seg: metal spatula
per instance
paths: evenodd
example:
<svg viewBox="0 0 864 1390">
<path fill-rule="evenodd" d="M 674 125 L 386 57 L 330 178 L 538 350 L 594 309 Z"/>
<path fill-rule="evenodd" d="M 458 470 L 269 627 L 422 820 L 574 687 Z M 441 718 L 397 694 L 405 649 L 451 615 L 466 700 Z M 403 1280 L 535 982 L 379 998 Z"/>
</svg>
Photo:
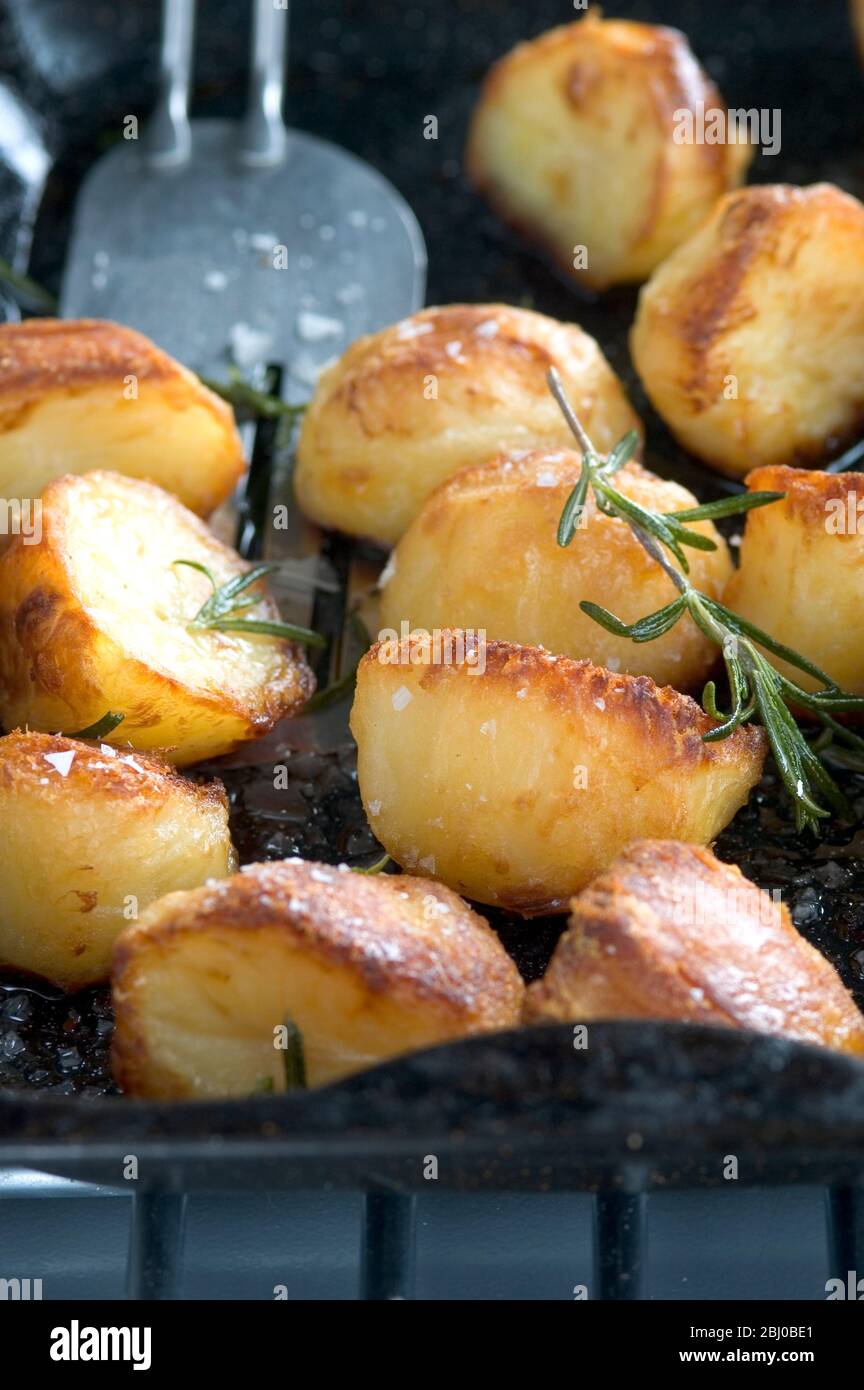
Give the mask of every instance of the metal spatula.
<svg viewBox="0 0 864 1390">
<path fill-rule="evenodd" d="M 320 367 L 359 335 L 381 328 L 421 307 L 425 285 L 425 248 L 418 224 L 407 204 L 381 175 L 349 153 L 313 136 L 285 128 L 281 113 L 288 13 L 272 0 L 255 0 L 247 114 L 242 122 L 187 119 L 195 27 L 195 0 L 164 0 L 160 99 L 143 139 L 125 139 L 96 163 L 85 180 L 77 206 L 61 294 L 62 315 L 107 318 L 138 329 L 199 374 L 224 380 L 230 358 L 254 381 L 255 369 L 277 368 L 278 389 L 286 401 L 305 401 Z M 286 618 L 313 625 L 324 602 L 332 645 L 315 660 L 320 685 L 340 673 L 339 634 L 352 563 L 344 546 L 326 544 L 319 563 L 320 536 L 292 510 L 285 528 L 258 530 L 253 549 L 244 540 L 255 528 L 239 525 L 239 548 L 284 565 L 276 593 Z M 266 505 L 290 500 L 284 479 L 272 481 L 272 425 L 260 425 L 255 439 L 246 431 L 253 466 L 249 486 L 265 494 Z M 319 587 L 314 611 L 308 579 Z M 225 535 L 225 517 L 216 528 Z"/>
<path fill-rule="evenodd" d="M 288 13 L 271 0 L 255 0 L 248 109 L 244 122 L 187 119 L 194 38 L 195 0 L 165 0 L 163 6 L 162 79 L 159 103 L 143 139 L 124 139 L 92 167 L 79 196 L 61 295 L 63 316 L 110 318 L 139 329 L 188 366 L 203 374 L 219 376 L 232 343 L 243 367 L 258 358 L 284 364 L 288 398 L 305 398 L 316 367 L 361 334 L 379 328 L 419 308 L 424 293 L 425 253 L 422 235 L 410 208 L 385 179 L 363 162 L 325 141 L 284 126 L 281 113 Z"/>
</svg>

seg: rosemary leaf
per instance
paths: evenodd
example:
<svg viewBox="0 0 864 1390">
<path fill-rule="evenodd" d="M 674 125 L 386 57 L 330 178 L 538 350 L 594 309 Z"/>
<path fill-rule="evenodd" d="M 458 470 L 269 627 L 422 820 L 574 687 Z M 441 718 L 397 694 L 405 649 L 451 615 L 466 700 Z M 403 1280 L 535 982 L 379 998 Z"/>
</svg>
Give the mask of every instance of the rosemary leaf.
<svg viewBox="0 0 864 1390">
<path fill-rule="evenodd" d="M 769 492 L 743 493 L 672 513 L 662 513 L 666 519 L 676 520 L 680 522 L 717 519 L 737 515 L 783 499 L 787 494 L 780 492 Z"/>
<path fill-rule="evenodd" d="M 564 549 L 570 544 L 579 525 L 591 480 L 590 466 L 587 460 L 583 460 L 582 472 L 566 503 L 560 518 L 557 535 L 557 544 Z"/>
<path fill-rule="evenodd" d="M 287 1037 L 283 1060 L 286 1087 L 288 1091 L 307 1088 L 307 1082 L 304 1045 L 300 1029 L 292 1019 L 286 1017 L 283 1022 Z"/>
<path fill-rule="evenodd" d="M 57 300 L 52 294 L 27 275 L 17 271 L 4 259 L 0 257 L 0 286 L 8 290 L 14 300 L 22 309 L 44 311 L 55 314 L 58 308 Z"/>
<path fill-rule="evenodd" d="M 70 738 L 85 740 L 94 740 L 106 737 L 116 729 L 123 721 L 125 716 L 120 713 L 109 711 L 97 721 L 85 728 L 65 735 Z"/>
<path fill-rule="evenodd" d="M 214 619 L 206 625 L 211 630 L 240 632 L 252 635 L 263 635 L 276 637 L 289 641 L 293 641 L 316 647 L 326 647 L 326 638 L 311 630 L 291 624 L 273 621 L 225 617 Z"/>
<path fill-rule="evenodd" d="M 611 451 L 602 467 L 605 476 L 612 476 L 632 458 L 639 444 L 639 433 L 633 429 L 627 432 Z"/>
<path fill-rule="evenodd" d="M 353 871 L 359 874 L 369 876 L 376 875 L 382 872 L 391 861 L 391 856 L 387 852 L 371 865 L 366 867 L 355 867 Z"/>
<path fill-rule="evenodd" d="M 626 624 L 605 609 L 588 601 L 580 601 L 580 609 L 595 621 L 615 635 L 624 636 L 637 643 L 652 641 L 673 627 L 685 609 L 686 603 L 684 596 L 680 596 L 663 608 L 631 624 Z"/>
</svg>

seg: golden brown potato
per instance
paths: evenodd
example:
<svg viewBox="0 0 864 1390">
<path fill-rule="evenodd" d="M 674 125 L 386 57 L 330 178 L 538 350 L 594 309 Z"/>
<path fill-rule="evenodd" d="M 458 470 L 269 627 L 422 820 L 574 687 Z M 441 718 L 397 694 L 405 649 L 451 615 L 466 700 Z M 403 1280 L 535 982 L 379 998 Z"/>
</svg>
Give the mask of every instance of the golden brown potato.
<svg viewBox="0 0 864 1390">
<path fill-rule="evenodd" d="M 159 484 L 205 518 L 229 496 L 244 469 L 244 457 L 232 410 L 197 378 L 141 334 L 113 323 L 93 320 L 32 319 L 26 322 L 0 325 L 0 495 L 6 499 L 35 499 L 56 476 L 102 468 Z"/>
<path fill-rule="evenodd" d="M 859 637 L 864 598 L 864 474 L 807 471 L 786 467 L 762 468 L 747 476 L 748 489 L 786 492 L 785 500 L 748 513 L 740 555 L 740 566 L 731 578 L 723 601 L 733 610 L 782 643 L 802 653 L 847 690 L 864 695 L 864 648 Z M 767 653 L 774 664 L 807 690 L 821 688 L 813 678 Z"/>
<path fill-rule="evenodd" d="M 726 475 L 741 477 L 760 464 L 816 465 L 862 431 L 864 417 L 864 205 L 828 183 L 805 188 L 780 185 L 755 187 L 726 196 L 698 232 L 663 263 L 642 291 L 631 337 L 632 357 L 654 406 L 684 446 Z"/>
<path fill-rule="evenodd" d="M 0 741 L 0 963 L 41 976 L 71 991 L 108 977 L 113 942 L 122 928 L 153 901 L 174 890 L 189 889 L 233 872 L 236 862 L 228 827 L 228 803 L 222 784 L 196 785 L 157 757 L 56 736 L 16 731 Z"/>
<path fill-rule="evenodd" d="M 561 323 L 534 312 L 493 304 L 429 308 L 376 334 L 358 339 L 319 380 L 304 420 L 299 442 L 295 485 L 298 502 L 306 514 L 319 524 L 388 544 L 395 544 L 434 487 L 464 467 L 484 462 L 504 447 L 550 447 L 571 445 L 573 439 L 545 381 L 548 368 L 556 366 L 573 405 L 599 450 L 608 451 L 630 428 L 641 428 L 615 375 L 595 341 L 574 324 Z"/>
<path fill-rule="evenodd" d="M 781 1035 L 857 1053 L 864 1052 L 864 1019 L 831 964 L 794 929 L 787 908 L 748 881 L 737 867 L 718 861 L 710 851 L 695 845 L 645 840 L 633 844 L 571 904 L 571 917 L 543 979 L 530 986 L 526 996 L 525 1022 L 632 1018 L 674 1020 L 722 1025 Z"/>
<path fill-rule="evenodd" d="M 403 650 L 394 644 L 377 643 L 360 663 L 350 725 L 358 746 L 358 781 L 369 822 L 384 847 L 404 869 L 436 877 L 470 898 L 528 915 L 565 910 L 570 897 L 606 866 L 629 841 L 644 834 L 708 842 L 730 821 L 760 776 L 766 746 L 761 728 L 740 728 L 726 741 L 705 744 L 701 736 L 715 725 L 690 698 L 643 677 L 616 675 L 590 664 L 503 642 L 466 644 L 464 634 L 444 632 L 436 646 L 415 637 Z"/>
<path fill-rule="evenodd" d="M 697 63 L 684 36 L 673 29 L 625 21 L 604 21 L 593 11 L 580 21 L 559 27 L 515 48 L 490 70 L 469 131 L 467 165 L 470 178 L 504 219 L 548 251 L 569 274 L 586 285 L 602 289 L 616 283 L 642 280 L 701 223 L 718 197 L 741 182 L 753 153 L 745 132 L 737 142 L 720 95 Z M 698 140 L 703 109 L 709 124 L 722 125 L 722 144 Z"/>
<path fill-rule="evenodd" d="M 315 686 L 298 648 L 276 638 L 190 627 L 190 622 L 212 591 L 205 576 L 174 561 L 191 559 L 209 567 L 219 584 L 249 568 L 233 550 L 216 540 L 204 524 L 170 495 L 149 483 L 103 472 L 55 479 L 42 495 L 42 536 L 37 545 L 18 535 L 0 557 L 0 715 L 7 727 L 28 725 L 45 731 L 88 728 L 110 710 L 124 715 L 124 721 L 110 740 L 143 749 L 162 748 L 173 763 L 186 764 L 224 753 L 239 742 L 264 734 L 282 717 L 297 710 Z M 259 589 L 260 603 L 240 616 L 272 620 L 279 617 L 272 601 Z"/>
<path fill-rule="evenodd" d="M 429 881 L 392 875 L 368 877 L 347 870 L 293 860 L 250 866 L 237 876 L 192 892 L 169 894 L 119 938 L 115 950 L 112 984 L 116 1023 L 113 1057 L 115 1074 L 128 1094 L 162 1099 L 235 1095 L 286 1088 L 285 1027 L 299 1029 L 309 1085 L 322 1085 L 401 1053 L 475 1033 L 514 1026 L 519 1020 L 524 988 L 516 968 L 488 924 L 449 890 Z"/>
<path fill-rule="evenodd" d="M 450 626 L 485 631 L 486 637 L 545 647 L 557 654 L 587 658 L 610 669 L 649 675 L 659 683 L 683 687 L 702 682 L 717 658 L 717 650 L 687 617 L 655 642 L 637 644 L 609 633 L 579 609 L 581 599 L 598 603 L 629 623 L 669 603 L 676 595 L 670 578 L 651 560 L 623 521 L 605 516 L 590 497 L 572 543 L 564 550 L 556 542 L 560 515 L 581 471 L 581 454 L 568 450 L 504 455 L 445 482 L 426 503 L 398 545 L 387 568 L 381 606 L 381 626 L 399 633 L 402 625 L 429 630 Z M 616 473 L 615 483 L 626 496 L 658 511 L 678 511 L 697 505 L 697 499 L 677 484 L 662 480 L 633 462 Z M 692 583 L 718 601 L 733 570 L 726 543 L 709 521 L 690 524 L 717 544 L 715 552 L 689 551 Z"/>
</svg>

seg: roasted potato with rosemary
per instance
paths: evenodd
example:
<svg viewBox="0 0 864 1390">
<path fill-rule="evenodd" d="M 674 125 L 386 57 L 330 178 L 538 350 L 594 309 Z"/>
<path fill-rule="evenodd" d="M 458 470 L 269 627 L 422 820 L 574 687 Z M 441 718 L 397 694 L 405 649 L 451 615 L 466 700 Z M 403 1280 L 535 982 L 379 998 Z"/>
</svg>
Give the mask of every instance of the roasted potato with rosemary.
<svg viewBox="0 0 864 1390">
<path fill-rule="evenodd" d="M 569 900 L 632 839 L 646 834 L 707 843 L 729 822 L 760 777 L 766 746 L 761 728 L 741 727 L 727 739 L 708 744 L 701 737 L 716 725 L 691 699 L 644 677 L 615 674 L 591 664 L 504 642 L 484 642 L 456 630 L 399 643 L 378 642 L 360 662 L 351 726 L 358 748 L 358 782 L 369 821 L 384 848 L 404 869 L 436 877 L 472 899 L 528 915 L 565 911 Z"/>
<path fill-rule="evenodd" d="M 684 36 L 673 29 L 626 21 L 604 21 L 593 11 L 581 20 L 552 30 L 516 47 L 494 66 L 487 77 L 471 125 L 467 153 L 468 174 L 503 219 L 549 252 L 565 271 L 585 285 L 601 289 L 616 283 L 642 280 L 700 224 L 718 197 L 741 182 L 753 153 L 745 135 L 740 143 L 730 128 L 723 99 L 697 63 Z M 722 143 L 709 143 L 696 124 L 703 111 L 721 127 Z"/>
<path fill-rule="evenodd" d="M 387 568 L 381 606 L 381 624 L 384 629 L 460 627 L 577 658 L 585 657 L 610 669 L 649 675 L 659 683 L 686 687 L 702 682 L 717 659 L 717 649 L 687 617 L 654 642 L 636 644 L 601 627 L 578 607 L 583 599 L 604 606 L 628 624 L 670 602 L 676 595 L 671 581 L 646 553 L 625 522 L 600 512 L 591 492 L 572 542 L 565 550 L 556 540 L 559 519 L 582 469 L 582 455 L 567 449 L 502 455 L 443 484 L 426 503 L 398 545 Z M 678 511 L 699 505 L 690 492 L 630 462 L 615 474 L 615 486 L 627 497 L 658 513 Z M 717 545 L 715 551 L 689 550 L 691 582 L 718 601 L 733 570 L 726 543 L 710 521 L 690 525 Z"/>
<path fill-rule="evenodd" d="M 70 991 L 95 983 L 108 976 L 113 943 L 120 930 L 155 900 L 174 890 L 192 888 L 234 872 L 236 861 L 229 832 L 227 797 L 220 783 L 199 785 L 180 776 L 170 765 L 153 756 L 59 736 L 16 731 L 0 739 L 0 964 L 39 975 Z"/>
<path fill-rule="evenodd" d="M 808 471 L 787 467 L 772 467 L 755 470 L 746 478 L 749 491 L 767 489 L 786 493 L 785 499 L 748 513 L 740 554 L 740 565 L 731 578 L 723 600 L 730 608 L 781 643 L 803 653 L 847 691 L 864 695 L 864 649 L 858 636 L 864 604 L 864 474 Z M 806 690 L 821 689 L 816 679 L 772 656 L 774 664 Z"/>
<path fill-rule="evenodd" d="M 0 713 L 6 728 L 25 725 L 45 731 L 89 728 L 110 710 L 125 717 L 112 739 L 140 749 L 162 748 L 173 763 L 186 764 L 223 754 L 238 743 L 265 733 L 281 718 L 297 710 L 315 686 L 299 648 L 273 636 L 197 624 L 194 620 L 213 593 L 209 579 L 190 564 L 207 567 L 220 587 L 243 576 L 250 567 L 172 496 L 151 484 L 104 471 L 56 479 L 42 494 L 42 537 L 37 545 L 18 535 L 0 557 Z M 279 614 L 258 584 L 237 598 L 255 597 L 254 607 L 241 609 L 239 618 L 276 622 Z"/>
<path fill-rule="evenodd" d="M 861 1054 L 864 1050 L 864 1019 L 832 965 L 795 930 L 786 907 L 743 877 L 738 867 L 720 862 L 708 849 L 682 843 L 644 840 L 633 844 L 571 903 L 571 916 L 543 979 L 531 985 L 526 995 L 525 1022 L 544 1020 L 586 1022 L 596 1019 L 658 1019 L 723 1025 L 785 1036 Z"/>
<path fill-rule="evenodd" d="M 319 524 L 390 545 L 397 541 L 434 487 L 463 468 L 485 462 L 507 445 L 521 448 L 567 446 L 573 439 L 545 381 L 548 368 L 556 366 L 575 410 L 600 450 L 609 450 L 630 428 L 641 428 L 618 380 L 595 341 L 574 324 L 562 323 L 534 312 L 493 304 L 429 308 L 380 332 L 357 340 L 320 378 L 303 420 L 294 485 L 301 510 Z"/>
<path fill-rule="evenodd" d="M 524 991 L 519 973 L 490 927 L 457 896 L 437 883 L 394 875 L 364 876 L 348 869 L 290 860 L 249 866 L 236 876 L 195 891 L 167 895 L 121 936 L 115 948 L 112 984 L 116 1022 L 113 1056 L 115 1074 L 127 1093 L 159 1099 L 243 1095 L 259 1090 L 282 1090 L 299 1083 L 324 1084 L 408 1051 L 472 1034 L 518 1024 Z"/>
<path fill-rule="evenodd" d="M 654 406 L 683 445 L 722 473 L 741 478 L 756 466 L 776 464 L 817 465 L 859 435 L 864 425 L 864 379 L 860 367 L 864 354 L 864 205 L 831 184 L 801 188 L 782 185 L 753 187 L 725 197 L 697 233 L 662 264 L 642 291 L 631 337 L 632 357 Z"/>
<path fill-rule="evenodd" d="M 205 387 L 199 379 L 139 333 L 113 323 L 94 320 L 31 319 L 25 322 L 0 325 L 0 493 L 5 499 L 36 499 L 48 483 L 60 475 L 102 469 L 154 482 L 178 497 L 191 510 L 205 518 L 229 496 L 245 467 L 242 446 L 230 407 Z"/>
</svg>

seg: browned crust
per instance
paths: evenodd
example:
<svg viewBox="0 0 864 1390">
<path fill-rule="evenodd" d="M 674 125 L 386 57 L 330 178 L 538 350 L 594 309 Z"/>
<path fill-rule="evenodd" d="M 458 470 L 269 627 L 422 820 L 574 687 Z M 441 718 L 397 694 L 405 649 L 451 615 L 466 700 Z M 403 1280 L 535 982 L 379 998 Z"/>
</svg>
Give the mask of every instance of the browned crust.
<svg viewBox="0 0 864 1390">
<path fill-rule="evenodd" d="M 596 1016 L 656 1018 L 715 1023 L 787 1034 L 857 1052 L 864 1051 L 864 1019 L 831 965 L 795 931 L 785 905 L 773 902 L 734 866 L 718 861 L 709 849 L 672 841 L 637 841 L 571 903 L 571 919 L 542 980 L 528 987 L 525 1010 L 526 1021 L 548 1018 L 574 1020 L 584 1007 L 584 1021 Z M 704 920 L 691 919 L 687 904 L 690 897 L 705 912 Z M 732 987 L 743 975 L 745 986 Z"/>
<path fill-rule="evenodd" d="M 745 482 L 750 491 L 771 490 L 785 493 L 785 498 L 768 508 L 760 509 L 760 522 L 772 523 L 771 513 L 775 508 L 826 535 L 826 506 L 829 501 L 846 501 L 850 494 L 864 502 L 864 474 L 852 472 L 830 473 L 817 470 L 805 470 L 785 465 L 765 465 L 746 475 Z M 830 532 L 830 539 L 861 540 L 857 531 Z M 752 525 L 756 515 L 751 515 L 747 525 Z"/>
<path fill-rule="evenodd" d="M 198 808 L 208 805 L 228 811 L 228 797 L 221 781 L 194 782 L 179 774 L 173 766 L 157 755 L 123 747 L 105 752 L 99 743 L 79 741 L 62 734 L 48 734 L 18 729 L 0 739 L 0 795 L 33 796 L 44 802 L 61 799 L 67 801 L 70 795 L 88 796 L 94 794 L 118 800 L 140 799 L 152 802 L 182 797 Z M 73 752 L 75 756 L 66 775 L 61 778 L 46 761 L 47 755 Z"/>
<path fill-rule="evenodd" d="M 67 474 L 53 480 L 42 493 L 42 536 L 38 545 L 29 544 L 23 535 L 16 535 L 0 557 L 0 581 L 10 567 L 46 573 L 46 555 L 70 580 L 63 592 L 44 582 L 36 582 L 13 613 L 0 611 L 0 629 L 12 628 L 0 646 L 14 643 L 29 663 L 25 691 L 34 687 L 61 697 L 67 682 L 66 669 L 71 653 L 86 652 L 95 641 L 109 641 L 122 652 L 122 644 L 102 633 L 98 624 L 80 603 L 73 601 L 74 590 L 67 562 L 71 547 L 66 514 L 75 504 L 75 495 L 105 487 L 150 500 L 160 508 L 174 508 L 184 512 L 184 524 L 212 551 L 223 551 L 236 563 L 240 558 L 215 537 L 204 522 L 156 484 L 100 470 L 83 475 Z M 279 720 L 297 712 L 315 690 L 315 679 L 299 645 L 280 641 L 286 660 L 283 676 L 259 690 L 259 705 L 252 707 L 222 691 L 217 693 L 188 686 L 163 668 L 155 668 L 123 652 L 125 664 L 147 677 L 155 673 L 170 691 L 183 691 L 185 700 L 192 697 L 203 707 L 230 713 L 245 723 L 252 738 L 268 732 Z M 263 618 L 279 620 L 278 608 L 259 583 Z M 142 702 L 135 710 L 135 723 L 146 728 L 148 711 Z M 158 723 L 163 713 L 162 697 L 154 701 L 152 724 Z M 14 694 L 8 672 L 0 678 L 0 688 Z M 88 679 L 78 660 L 79 685 Z M 97 698 L 101 691 L 93 678 L 91 696 Z M 252 566 L 240 561 L 240 573 Z"/>
<path fill-rule="evenodd" d="M 114 948 L 112 987 L 119 1008 L 112 1063 L 119 1081 L 133 1082 L 138 1073 L 145 1031 L 136 1000 L 136 983 L 151 951 L 166 952 L 184 935 L 211 931 L 245 934 L 266 931 L 285 933 L 297 946 L 340 969 L 354 972 L 369 992 L 397 996 L 409 1008 L 412 1000 L 465 1024 L 467 1030 L 512 1026 L 518 1020 L 524 989 L 519 973 L 489 925 L 454 893 L 434 881 L 398 875 L 364 876 L 347 869 L 297 860 L 247 866 L 240 874 L 189 892 L 171 894 L 153 906 L 118 938 Z M 430 900 L 447 908 L 446 914 L 422 909 Z"/>
<path fill-rule="evenodd" d="M 747 277 L 757 259 L 778 260 L 782 233 L 790 217 L 806 206 L 830 205 L 833 215 L 852 219 L 864 230 L 864 216 L 858 202 L 832 185 L 823 183 L 804 188 L 782 184 L 753 186 L 726 194 L 718 203 L 711 217 L 712 239 L 708 261 L 699 271 L 667 289 L 661 266 L 658 287 L 665 302 L 641 301 L 633 332 L 639 329 L 643 305 L 646 314 L 662 322 L 666 331 L 678 335 L 685 360 L 677 387 L 692 414 L 699 414 L 717 403 L 717 380 L 727 369 L 716 357 L 717 342 L 758 314 L 758 307 L 751 303 L 746 292 Z M 833 451 L 858 434 L 859 422 L 853 422 L 841 436 L 800 451 L 801 462 L 822 460 L 829 449 Z M 801 243 L 799 239 L 791 250 L 792 259 Z M 788 254 L 783 266 L 792 264 Z"/>
<path fill-rule="evenodd" d="M 20 423 L 21 413 L 51 392 L 77 393 L 133 375 L 140 382 L 168 384 L 174 382 L 233 430 L 234 418 L 230 407 L 202 384 L 199 379 L 140 333 L 109 321 L 36 318 L 20 323 L 0 325 L 0 429 Z"/>
<path fill-rule="evenodd" d="M 694 700 L 671 687 L 658 687 L 650 677 L 612 672 L 585 659 L 579 660 L 554 655 L 537 648 L 500 641 L 485 642 L 484 688 L 494 681 L 511 689 L 515 702 L 517 690 L 529 687 L 565 714 L 586 708 L 596 713 L 598 700 L 604 702 L 610 718 L 628 721 L 637 728 L 639 736 L 690 768 L 709 762 L 724 764 L 764 756 L 768 744 L 763 729 L 752 725 L 739 727 L 729 739 L 705 744 L 701 736 L 718 726 Z M 469 665 L 420 661 L 422 638 L 411 635 L 407 653 L 409 663 L 418 652 L 417 669 L 422 669 L 421 688 L 432 691 L 437 684 L 464 679 L 481 686 Z M 382 643 L 376 642 L 362 659 L 361 666 L 377 665 L 382 672 L 390 670 L 401 680 L 402 667 L 378 661 Z M 451 638 L 451 651 L 458 651 L 458 639 L 466 636 L 457 629 L 441 629 L 442 649 Z"/>
<path fill-rule="evenodd" d="M 358 339 L 341 357 L 333 391 L 322 393 L 328 404 L 338 402 L 357 417 L 359 428 L 369 437 L 403 432 L 394 420 L 392 405 L 407 377 L 414 383 L 426 376 L 452 377 L 463 383 L 465 370 L 447 350 L 454 343 L 461 344 L 460 358 L 482 362 L 483 370 L 494 379 L 496 372 L 518 369 L 523 390 L 544 398 L 548 393 L 545 373 L 559 362 L 542 340 L 542 329 L 550 326 L 557 334 L 570 335 L 581 345 L 587 336 L 577 325 L 548 320 L 534 312 L 496 303 L 492 304 L 459 304 L 429 307 L 387 330 Z M 498 324 L 498 333 L 489 336 L 475 332 L 479 326 L 491 320 Z M 415 328 L 429 326 L 431 331 L 408 334 L 405 325 Z M 474 389 L 480 406 L 484 392 L 482 386 Z M 413 435 L 413 425 L 403 431 Z"/>
</svg>

